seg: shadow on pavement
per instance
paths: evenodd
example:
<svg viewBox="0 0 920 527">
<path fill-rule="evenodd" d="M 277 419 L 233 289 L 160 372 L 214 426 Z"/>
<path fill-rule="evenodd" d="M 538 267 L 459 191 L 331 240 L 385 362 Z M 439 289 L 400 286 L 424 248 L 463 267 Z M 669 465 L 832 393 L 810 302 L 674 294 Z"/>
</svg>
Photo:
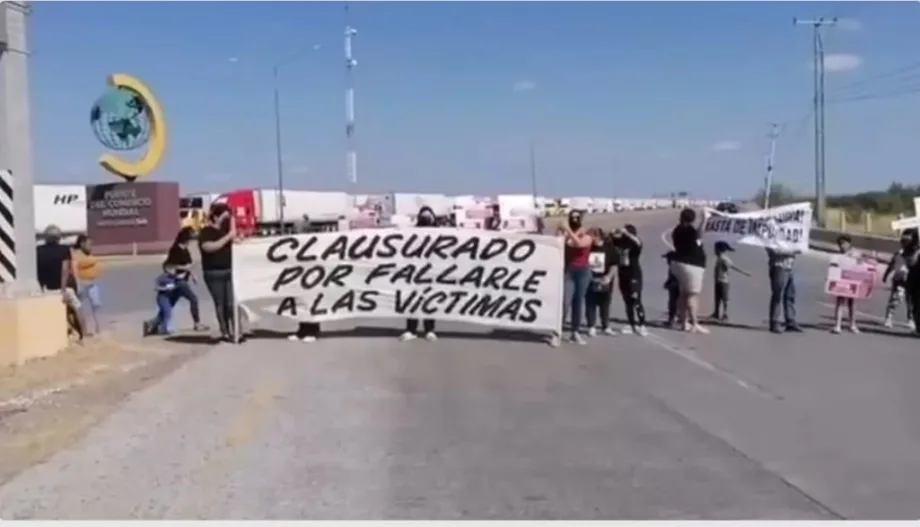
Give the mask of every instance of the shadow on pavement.
<svg viewBox="0 0 920 527">
<path fill-rule="evenodd" d="M 437 330 L 438 339 L 508 341 L 541 343 L 546 341 L 547 336 L 523 331 L 503 330 L 497 329 L 481 333 Z M 402 332 L 400 329 L 365 326 L 358 326 L 351 329 L 323 330 L 319 338 L 321 340 L 343 338 L 386 338 L 397 339 Z M 252 331 L 251 339 L 265 339 L 270 340 L 287 339 L 292 333 L 262 329 Z"/>
</svg>

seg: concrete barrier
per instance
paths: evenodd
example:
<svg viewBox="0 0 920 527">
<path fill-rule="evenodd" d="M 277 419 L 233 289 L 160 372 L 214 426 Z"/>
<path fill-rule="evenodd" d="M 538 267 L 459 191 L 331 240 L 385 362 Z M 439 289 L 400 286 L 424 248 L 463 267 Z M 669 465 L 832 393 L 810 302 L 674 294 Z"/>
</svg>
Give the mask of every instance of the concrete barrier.
<svg viewBox="0 0 920 527">
<path fill-rule="evenodd" d="M 882 254 L 892 254 L 897 251 L 899 247 L 898 238 L 866 234 L 852 233 L 826 229 L 814 228 L 810 232 L 810 244 L 814 249 L 821 250 L 829 250 L 836 246 L 836 238 L 842 234 L 846 234 L 852 239 L 854 247 L 866 251 L 872 251 Z"/>
</svg>

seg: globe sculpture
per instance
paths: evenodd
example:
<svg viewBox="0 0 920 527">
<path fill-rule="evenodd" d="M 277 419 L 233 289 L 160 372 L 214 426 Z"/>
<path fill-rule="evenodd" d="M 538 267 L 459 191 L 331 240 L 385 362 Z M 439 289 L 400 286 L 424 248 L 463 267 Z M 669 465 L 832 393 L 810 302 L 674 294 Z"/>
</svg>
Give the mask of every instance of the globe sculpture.
<svg viewBox="0 0 920 527">
<path fill-rule="evenodd" d="M 123 87 L 114 87 L 109 89 L 96 101 L 91 110 L 90 120 L 95 136 L 100 143 L 109 149 L 117 151 L 125 151 L 138 149 L 146 145 L 150 138 L 151 126 L 150 111 L 143 98 L 131 90 Z"/>
</svg>

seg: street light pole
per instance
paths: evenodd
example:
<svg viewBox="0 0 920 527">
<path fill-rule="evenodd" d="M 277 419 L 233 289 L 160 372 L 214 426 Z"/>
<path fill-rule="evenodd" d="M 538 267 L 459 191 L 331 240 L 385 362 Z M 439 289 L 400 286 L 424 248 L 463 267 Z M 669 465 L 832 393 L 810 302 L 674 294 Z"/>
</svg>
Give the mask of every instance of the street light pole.
<svg viewBox="0 0 920 527">
<path fill-rule="evenodd" d="M 308 49 L 291 56 L 286 60 L 277 63 L 272 67 L 274 115 L 275 127 L 276 157 L 278 218 L 283 233 L 285 220 L 284 211 L 286 204 L 284 193 L 283 143 L 282 136 L 280 100 L 280 68 L 295 61 L 304 57 L 307 53 L 319 50 L 321 46 L 317 44 Z"/>
<path fill-rule="evenodd" d="M 273 69 L 274 109 L 276 150 L 276 162 L 278 193 L 277 201 L 278 205 L 278 215 L 282 233 L 284 232 L 284 211 L 285 207 L 283 159 L 282 150 L 282 136 L 280 108 L 279 69 L 279 65 L 275 65 Z"/>
</svg>

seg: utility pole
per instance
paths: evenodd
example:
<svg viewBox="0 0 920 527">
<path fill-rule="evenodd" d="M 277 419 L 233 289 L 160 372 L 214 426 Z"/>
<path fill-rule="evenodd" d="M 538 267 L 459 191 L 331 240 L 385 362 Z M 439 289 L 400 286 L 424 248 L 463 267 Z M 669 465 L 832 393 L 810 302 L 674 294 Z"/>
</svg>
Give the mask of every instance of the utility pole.
<svg viewBox="0 0 920 527">
<path fill-rule="evenodd" d="M 821 31 L 824 26 L 832 27 L 836 25 L 838 21 L 837 17 L 831 18 L 819 18 L 810 20 L 800 20 L 796 18 L 793 21 L 795 25 L 811 26 L 813 33 L 814 89 L 814 97 L 815 135 L 814 140 L 815 148 L 815 217 L 819 226 L 824 227 L 826 216 L 825 148 L 825 113 L 825 85 L 824 49 Z"/>
<path fill-rule="evenodd" d="M 353 68 L 358 64 L 352 55 L 352 40 L 358 31 L 349 25 L 349 4 L 345 4 L 346 25 L 344 33 L 344 43 L 346 78 L 346 125 L 345 129 L 346 135 L 346 176 L 352 187 L 357 187 L 357 157 L 354 143 L 355 121 Z"/>
<path fill-rule="evenodd" d="M 763 202 L 762 206 L 765 210 L 770 207 L 770 203 L 773 180 L 773 172 L 776 144 L 779 134 L 779 128 L 777 124 L 771 124 L 771 131 L 769 135 L 770 143 L 769 153 L 766 160 L 766 171 L 765 178 Z"/>
<path fill-rule="evenodd" d="M 536 158 L 535 147 L 535 143 L 533 139 L 530 140 L 529 147 L 530 175 L 532 188 L 533 204 L 535 209 L 539 208 L 537 201 L 538 191 Z"/>
<path fill-rule="evenodd" d="M 284 191 L 284 177 L 282 147 L 282 135 L 280 105 L 279 72 L 280 65 L 275 65 L 273 69 L 273 83 L 275 132 L 276 152 L 276 163 L 277 189 L 278 197 L 277 201 L 279 222 L 281 229 L 281 234 L 286 233 L 285 224 L 284 210 L 286 206 Z"/>
</svg>

